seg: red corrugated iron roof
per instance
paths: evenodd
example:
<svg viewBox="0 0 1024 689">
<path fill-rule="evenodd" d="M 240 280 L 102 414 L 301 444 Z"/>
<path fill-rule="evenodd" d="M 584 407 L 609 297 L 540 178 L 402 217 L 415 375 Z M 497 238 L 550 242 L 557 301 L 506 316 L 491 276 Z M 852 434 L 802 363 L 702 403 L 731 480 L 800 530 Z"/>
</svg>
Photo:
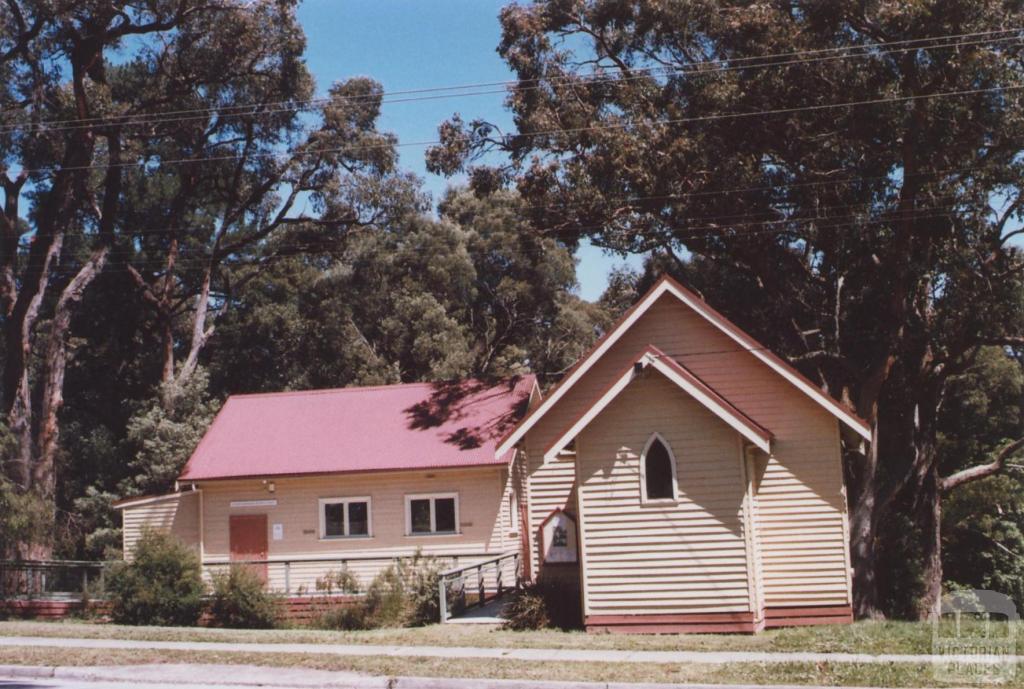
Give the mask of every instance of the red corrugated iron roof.
<svg viewBox="0 0 1024 689">
<path fill-rule="evenodd" d="M 234 396 L 229 398 L 189 460 L 179 479 L 184 481 L 365 471 L 439 468 L 503 464 L 509 458 L 495 454 L 498 441 L 523 417 L 535 382 L 533 375 L 493 384 L 471 380 L 454 383 L 422 383 Z"/>
</svg>

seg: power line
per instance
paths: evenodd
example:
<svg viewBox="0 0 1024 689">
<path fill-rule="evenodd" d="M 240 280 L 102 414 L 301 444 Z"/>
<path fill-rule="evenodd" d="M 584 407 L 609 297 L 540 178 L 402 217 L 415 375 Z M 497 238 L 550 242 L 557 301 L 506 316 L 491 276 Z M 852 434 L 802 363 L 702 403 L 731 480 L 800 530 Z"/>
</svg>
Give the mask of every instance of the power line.
<svg viewBox="0 0 1024 689">
<path fill-rule="evenodd" d="M 1020 85 L 1003 86 L 861 100 L 841 103 L 832 103 L 735 113 L 721 113 L 698 116 L 651 121 L 640 123 L 629 120 L 614 124 L 515 133 L 514 137 L 529 137 L 554 136 L 612 129 L 624 129 L 641 124 L 650 125 L 684 124 L 771 115 L 786 114 L 891 103 L 896 103 L 1021 90 L 1024 86 Z M 201 158 L 183 158 L 164 160 L 151 163 L 145 160 L 107 165 L 94 164 L 61 168 L 53 166 L 22 170 L 30 174 L 57 171 L 78 171 L 116 167 L 142 167 L 153 164 L 160 166 L 186 164 L 195 164 L 251 158 L 290 158 L 335 153 L 342 154 L 356 151 L 389 148 L 419 147 L 440 144 L 439 139 L 419 142 L 367 144 L 299 151 L 290 156 L 279 152 L 258 152 L 245 155 L 210 156 Z"/>
<path fill-rule="evenodd" d="M 1020 41 L 1022 28 L 939 36 L 886 43 L 870 44 L 738 58 L 726 58 L 695 63 L 679 67 L 655 67 L 632 70 L 628 76 L 607 76 L 600 71 L 587 75 L 571 75 L 515 81 L 489 82 L 337 97 L 324 97 L 306 100 L 249 103 L 229 106 L 186 109 L 157 113 L 57 120 L 43 120 L 27 124 L 0 124 L 0 133 L 29 129 L 45 132 L 65 131 L 103 126 L 155 125 L 174 122 L 207 119 L 212 115 L 222 118 L 317 110 L 335 102 L 363 102 L 381 99 L 382 104 L 388 104 L 505 93 L 512 87 L 518 92 L 543 88 L 564 83 L 572 86 L 608 83 L 614 85 L 648 77 L 654 74 L 697 74 L 704 75 L 750 69 L 758 69 L 837 60 L 854 59 L 925 49 L 956 48 L 981 44 Z M 891 47 L 944 39 L 948 42 L 925 46 Z M 763 61 L 802 55 L 822 55 L 818 57 L 770 62 Z M 867 51 L 878 48 L 880 52 L 863 52 L 851 55 L 821 54 L 855 50 Z M 984 36 L 994 36 L 998 34 L 1002 37 L 967 41 L 949 40 Z M 442 92 L 495 87 L 501 89 L 453 93 Z M 399 98 L 393 96 L 413 96 Z"/>
<path fill-rule="evenodd" d="M 690 216 L 685 220 L 709 223 L 709 227 L 714 227 L 710 223 L 720 223 L 732 226 L 795 221 L 827 220 L 839 217 L 856 217 L 856 213 L 844 216 L 789 217 L 785 218 L 769 217 L 761 217 L 757 214 L 748 211 L 743 213 Z M 173 228 L 161 227 L 134 229 L 120 236 L 141 237 L 167 235 L 187 235 L 188 227 Z M 841 204 L 833 204 L 818 206 L 813 209 L 819 213 L 838 210 L 861 209 L 866 213 L 871 211 L 870 202 L 863 201 Z M 952 191 L 932 197 L 932 202 L 946 199 L 954 200 L 958 197 Z M 912 212 L 935 206 L 925 206 L 907 211 Z M 751 222 L 741 223 L 735 221 L 752 218 Z M 902 212 L 896 210 L 888 212 L 890 218 L 892 213 Z M 206 226 L 212 232 L 216 230 L 213 226 Z M 317 222 L 327 222 L 317 217 Z M 524 210 L 531 207 L 525 205 Z M 337 224 L 345 224 L 342 220 Z M 561 208 L 563 206 L 549 206 Z M 781 208 L 775 211 L 782 212 Z M 609 222 L 605 226 L 613 223 Z"/>
<path fill-rule="evenodd" d="M 828 218 L 795 218 L 776 221 L 759 221 L 747 223 L 731 223 L 727 226 L 711 225 L 687 228 L 673 233 L 671 240 L 700 239 L 717 234 L 729 233 L 739 239 L 753 236 L 780 235 L 790 231 L 790 227 L 754 229 L 737 232 L 734 228 L 746 226 L 817 224 L 820 231 L 828 231 L 891 223 L 904 218 L 893 215 L 882 218 L 865 218 L 855 215 L 847 215 Z M 138 261 L 129 260 L 139 252 L 126 248 L 115 247 L 109 250 L 109 256 L 123 259 L 136 270 L 154 270 L 166 268 L 166 256 Z M 288 244 L 275 248 L 256 260 L 270 260 L 305 255 L 314 252 L 323 245 L 314 242 Z M 958 205 L 924 207 L 907 216 L 917 220 L 924 220 L 948 217 L 951 210 L 955 209 Z M 187 269 L 206 268 L 212 259 L 208 256 L 196 256 L 180 255 L 175 262 L 176 268 Z M 605 229 L 606 225 L 574 226 L 577 231 Z M 126 268 L 120 269 L 107 266 L 105 272 L 131 272 Z M 231 267 L 231 263 L 221 260 L 221 267 Z"/>
</svg>

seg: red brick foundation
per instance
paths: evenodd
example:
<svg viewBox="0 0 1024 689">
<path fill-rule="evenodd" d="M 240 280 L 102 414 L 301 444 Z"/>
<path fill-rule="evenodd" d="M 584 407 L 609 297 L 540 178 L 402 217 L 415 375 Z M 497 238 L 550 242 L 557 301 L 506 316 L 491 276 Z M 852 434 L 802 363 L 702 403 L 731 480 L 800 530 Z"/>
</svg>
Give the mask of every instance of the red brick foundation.
<svg viewBox="0 0 1024 689">
<path fill-rule="evenodd" d="M 26 600 L 17 599 L 0 601 L 0 618 L 5 617 L 24 619 L 57 620 L 87 614 L 96 616 L 98 621 L 104 621 L 109 611 L 109 604 L 104 601 L 90 601 L 87 605 L 79 600 Z M 282 599 L 282 618 L 286 621 L 300 625 L 309 625 L 329 609 L 354 604 L 359 598 L 351 596 L 335 596 L 330 598 L 322 597 L 291 597 Z M 209 616 L 204 614 L 200 621 L 200 625 L 209 625 Z"/>
<path fill-rule="evenodd" d="M 749 612 L 727 613 L 679 614 L 598 615 L 586 616 L 585 625 L 588 632 L 635 633 L 741 633 L 752 634 L 767 628 L 831 624 L 848 624 L 854 621 L 851 606 L 800 606 L 796 607 L 768 608 L 759 614 Z"/>
</svg>

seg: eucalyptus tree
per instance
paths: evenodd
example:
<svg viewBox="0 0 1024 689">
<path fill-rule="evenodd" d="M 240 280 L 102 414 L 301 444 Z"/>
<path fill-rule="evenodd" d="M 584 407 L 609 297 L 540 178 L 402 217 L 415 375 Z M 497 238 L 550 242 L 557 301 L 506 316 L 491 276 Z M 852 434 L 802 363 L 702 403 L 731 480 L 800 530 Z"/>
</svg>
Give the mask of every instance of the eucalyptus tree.
<svg viewBox="0 0 1024 689">
<path fill-rule="evenodd" d="M 190 113 L 185 117 L 158 118 L 137 136 L 138 158 L 174 162 L 130 177 L 125 194 L 125 234 L 128 240 L 118 258 L 150 310 L 162 343 L 162 389 L 169 395 L 189 381 L 215 328 L 215 319 L 233 304 L 232 294 L 245 282 L 259 278 L 270 263 L 297 254 L 337 251 L 351 230 L 371 230 L 389 213 L 417 201 L 413 179 L 396 171 L 395 136 L 376 130 L 383 93 L 379 84 L 363 77 L 332 85 L 324 98 L 315 98 L 315 84 L 303 61 L 304 38 L 292 11 L 269 2 L 245 13 L 223 15 L 215 21 L 187 26 L 159 51 L 124 67 L 124 84 L 156 98 L 181 83 L 205 84 L 175 101 L 173 108 Z"/>
<path fill-rule="evenodd" d="M 238 291 L 217 337 L 211 341 L 208 356 L 214 391 L 230 392 L 447 380 L 468 377 L 496 378 L 535 372 L 545 385 L 576 360 L 606 322 L 605 311 L 576 297 L 576 271 L 571 253 L 556 241 L 527 232 L 522 220 L 523 204 L 514 194 L 500 194 L 478 199 L 463 191 L 450 191 L 441 202 L 437 218 L 412 205 L 404 216 L 394 211 L 380 231 L 353 234 L 340 251 L 324 254 L 309 252 L 276 262 L 260 280 L 251 281 Z"/>
<path fill-rule="evenodd" d="M 499 52 L 518 77 L 507 98 L 516 129 L 508 133 L 485 121 L 454 117 L 440 127 L 442 144 L 427 152 L 430 169 L 447 173 L 467 171 L 479 193 L 514 183 L 526 200 L 534 228 L 573 244 L 585 236 L 610 249 L 657 252 L 670 258 L 686 251 L 719 264 L 722 274 L 749 287 L 745 304 L 733 303 L 732 316 L 761 325 L 755 331 L 871 423 L 873 443 L 847 443 L 855 606 L 859 615 L 878 615 L 877 548 L 888 514 L 899 506 L 924 528 L 925 585 L 918 606 L 922 615 L 933 608 L 941 588 L 941 495 L 998 470 L 1024 443 L 1011 442 L 950 476 L 940 472 L 935 423 L 949 377 L 967 369 L 985 345 L 1024 346 L 1020 301 L 1022 262 L 1014 237 L 1020 237 L 1024 110 L 1021 106 L 1024 6 L 1000 0 L 949 0 L 908 3 L 783 0 L 765 2 L 549 0 L 504 8 Z M 770 320 L 751 317 L 753 311 L 773 314 Z"/>
<path fill-rule="evenodd" d="M 0 71 L 6 79 L 0 89 L 3 187 L 6 195 L 0 247 L 0 310 L 4 335 L 3 412 L 16 442 L 5 456 L 4 473 L 22 492 L 52 506 L 56 492 L 59 427 L 72 321 L 78 303 L 102 270 L 126 279 L 107 309 L 118 309 L 117 300 L 138 298 L 147 303 L 162 351 L 159 385 L 168 412 L 174 407 L 176 391 L 186 391 L 213 330 L 214 316 L 230 303 L 234 281 L 254 280 L 266 264 L 318 244 L 335 242 L 352 227 L 371 227 L 409 181 L 395 174 L 394 136 L 375 130 L 382 95 L 380 85 L 364 78 L 336 84 L 320 99 L 303 59 L 305 43 L 292 0 L 56 0 L 6 0 L 0 7 Z M 47 555 L 48 545 L 28 545 L 29 554 Z"/>
<path fill-rule="evenodd" d="M 68 355 L 67 336 L 75 305 L 109 259 L 116 240 L 125 164 L 120 115 L 148 104 L 133 102 L 126 108 L 117 107 L 108 75 L 110 56 L 120 49 L 170 34 L 187 22 L 239 10 L 239 3 L 195 0 L 144 0 L 137 2 L 62 0 L 6 0 L 0 8 L 0 102 L 5 107 L 0 129 L 0 178 L 5 194 L 3 219 L 0 223 L 0 315 L 2 319 L 4 364 L 2 387 L 3 414 L 14 439 L 11 450 L 4 453 L 4 475 L 21 495 L 33 497 L 42 505 L 52 505 L 56 485 L 55 464 L 59 441 L 58 414 L 63 403 L 63 379 Z M 45 543 L 25 543 L 21 554 L 46 555 L 50 547 Z"/>
</svg>

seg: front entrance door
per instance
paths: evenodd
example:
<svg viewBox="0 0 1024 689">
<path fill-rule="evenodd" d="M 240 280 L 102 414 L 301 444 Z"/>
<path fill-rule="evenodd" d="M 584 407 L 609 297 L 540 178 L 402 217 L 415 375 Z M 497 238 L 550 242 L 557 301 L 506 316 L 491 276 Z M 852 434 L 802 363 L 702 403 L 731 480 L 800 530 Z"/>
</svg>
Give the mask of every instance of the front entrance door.
<svg viewBox="0 0 1024 689">
<path fill-rule="evenodd" d="M 257 514 L 255 515 L 233 515 L 229 517 L 229 538 L 230 560 L 243 562 L 266 561 L 268 553 L 267 514 Z M 263 562 L 251 565 L 262 577 L 266 582 L 267 576 L 267 564 Z"/>
</svg>

